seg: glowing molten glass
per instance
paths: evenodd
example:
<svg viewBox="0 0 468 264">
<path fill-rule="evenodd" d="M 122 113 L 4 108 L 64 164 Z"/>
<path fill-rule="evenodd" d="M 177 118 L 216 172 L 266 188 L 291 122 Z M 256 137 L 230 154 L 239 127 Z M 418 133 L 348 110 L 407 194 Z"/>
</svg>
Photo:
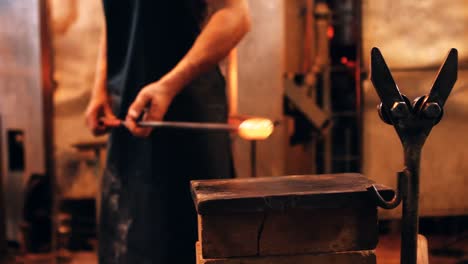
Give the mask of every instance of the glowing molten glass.
<svg viewBox="0 0 468 264">
<path fill-rule="evenodd" d="M 252 118 L 244 121 L 239 125 L 238 132 L 239 136 L 244 139 L 249 140 L 264 140 L 268 138 L 272 134 L 274 129 L 274 125 L 271 120 L 263 118 Z"/>
</svg>

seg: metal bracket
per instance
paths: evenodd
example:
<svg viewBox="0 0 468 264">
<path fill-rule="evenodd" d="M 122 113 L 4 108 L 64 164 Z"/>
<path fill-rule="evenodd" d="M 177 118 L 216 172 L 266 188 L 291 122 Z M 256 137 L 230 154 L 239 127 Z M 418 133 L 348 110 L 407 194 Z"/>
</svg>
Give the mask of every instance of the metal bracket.
<svg viewBox="0 0 468 264">
<path fill-rule="evenodd" d="M 306 95 L 308 88 L 304 86 L 298 86 L 291 80 L 285 80 L 285 94 L 290 101 L 297 107 L 318 130 L 322 130 L 326 128 L 330 118 L 318 105 L 317 107 L 316 101 Z"/>
</svg>

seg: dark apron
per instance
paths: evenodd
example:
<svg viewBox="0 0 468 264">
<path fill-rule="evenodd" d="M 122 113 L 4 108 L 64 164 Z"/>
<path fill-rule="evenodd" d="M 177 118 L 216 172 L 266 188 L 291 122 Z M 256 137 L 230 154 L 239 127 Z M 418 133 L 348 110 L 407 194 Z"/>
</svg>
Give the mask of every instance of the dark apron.
<svg viewBox="0 0 468 264">
<path fill-rule="evenodd" d="M 190 264 L 195 263 L 195 243 L 197 239 L 196 215 L 190 193 L 189 182 L 195 179 L 229 178 L 233 175 L 229 134 L 225 132 L 214 132 L 168 129 L 158 129 L 153 131 L 149 138 L 143 139 L 134 137 L 123 127 L 112 131 L 109 142 L 107 166 L 103 177 L 101 215 L 99 242 L 99 263 L 123 263 Z M 178 9 L 172 10 L 175 1 L 137 0 L 107 0 L 105 4 L 108 32 L 109 90 L 114 100 L 115 113 L 121 118 L 125 117 L 128 107 L 143 86 L 159 78 L 178 62 L 190 47 L 197 34 L 189 29 L 194 25 L 184 26 L 184 19 L 174 26 L 176 31 L 184 36 L 173 36 L 173 31 L 167 31 L 168 24 L 158 26 L 150 17 L 154 15 L 147 9 L 156 8 L 166 8 L 168 13 Z M 224 80 L 217 67 L 194 81 L 175 98 L 164 120 L 179 121 L 210 122 L 227 122 L 227 107 Z M 113 13 L 117 7 L 113 3 L 122 8 L 126 4 L 130 10 L 121 9 L 117 12 L 131 12 L 127 21 L 131 21 L 130 25 L 123 30 L 126 34 L 114 28 Z M 160 9 L 157 13 L 164 17 L 156 18 L 163 20 L 172 14 L 160 14 L 165 11 Z M 154 36 L 163 39 L 166 33 L 169 37 L 160 43 Z M 123 53 L 122 43 L 114 43 L 120 40 L 125 42 L 126 49 Z M 149 43 L 152 48 L 161 48 L 163 53 L 148 48 Z M 122 23 L 126 22 L 125 13 Z M 122 56 L 119 60 L 114 57 Z"/>
</svg>

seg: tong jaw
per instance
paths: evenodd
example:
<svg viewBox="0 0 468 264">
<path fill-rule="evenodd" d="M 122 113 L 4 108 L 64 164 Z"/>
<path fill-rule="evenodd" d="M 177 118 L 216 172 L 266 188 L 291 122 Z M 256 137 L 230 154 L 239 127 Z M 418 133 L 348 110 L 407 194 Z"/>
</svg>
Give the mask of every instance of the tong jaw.
<svg viewBox="0 0 468 264">
<path fill-rule="evenodd" d="M 415 157 L 419 157 L 423 146 L 433 126 L 439 123 L 443 115 L 443 107 L 457 79 L 458 63 L 458 53 L 456 49 L 451 49 L 444 63 L 439 70 L 429 94 L 419 97 L 412 103 L 405 95 L 401 94 L 381 53 L 378 48 L 373 48 L 371 52 L 371 80 L 382 103 L 378 107 L 379 114 L 382 120 L 388 124 L 393 125 L 403 145 L 405 156 L 406 169 L 398 174 L 398 190 L 395 196 L 392 200 L 388 201 L 382 198 L 375 186 L 367 188 L 372 194 L 380 207 L 387 209 L 392 209 L 398 206 L 401 201 L 400 195 L 403 184 L 412 173 L 409 171 L 414 170 L 415 166 L 419 161 L 415 160 Z"/>
<path fill-rule="evenodd" d="M 418 126 L 431 127 L 437 124 L 441 119 L 443 115 L 443 107 L 457 79 L 458 59 L 458 53 L 456 49 L 451 49 L 444 63 L 439 70 L 429 94 L 418 98 L 412 103 L 407 97 L 400 92 L 382 55 L 378 48 L 373 48 L 371 52 L 371 80 L 382 102 L 379 106 L 379 114 L 384 122 L 394 126 L 398 131 L 398 126 L 402 121 L 406 120 L 406 125 L 414 125 L 415 122 L 420 123 L 425 123 Z"/>
<path fill-rule="evenodd" d="M 422 113 L 427 118 L 434 118 L 436 122 L 434 125 L 440 122 L 443 115 L 443 108 L 447 99 L 453 88 L 457 80 L 458 74 L 458 51 L 455 49 L 451 49 L 444 63 L 439 70 L 438 74 L 433 83 L 430 93 L 422 98 L 419 107 L 415 110 Z"/>
<path fill-rule="evenodd" d="M 374 86 L 382 103 L 378 106 L 379 114 L 383 121 L 389 124 L 394 124 L 398 118 L 401 118 L 409 114 L 409 108 L 405 101 L 405 96 L 401 94 L 383 57 L 379 49 L 374 47 L 371 52 L 371 80 Z"/>
</svg>

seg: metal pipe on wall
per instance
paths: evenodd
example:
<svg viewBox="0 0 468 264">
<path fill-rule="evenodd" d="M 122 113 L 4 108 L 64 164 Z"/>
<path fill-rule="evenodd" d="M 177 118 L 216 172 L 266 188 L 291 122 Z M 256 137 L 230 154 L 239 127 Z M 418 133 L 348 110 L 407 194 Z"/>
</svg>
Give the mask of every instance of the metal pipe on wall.
<svg viewBox="0 0 468 264">
<path fill-rule="evenodd" d="M 357 37 L 356 35 L 357 43 L 357 50 L 355 75 L 356 95 L 356 109 L 357 117 L 356 121 L 358 130 L 358 141 L 359 139 L 358 147 L 359 161 L 358 165 L 359 171 L 362 171 L 362 164 L 363 160 L 362 156 L 363 150 L 363 130 L 364 126 L 363 121 L 363 80 L 365 74 L 365 70 L 364 63 L 362 59 L 362 55 L 363 51 L 362 44 L 363 40 L 362 33 L 362 0 L 354 0 L 354 4 L 356 7 L 356 27 Z"/>
<path fill-rule="evenodd" d="M 233 49 L 230 53 L 228 57 L 227 64 L 227 72 L 226 76 L 227 82 L 227 90 L 228 98 L 229 112 L 229 116 L 234 116 L 238 115 L 238 66 L 237 53 L 237 49 Z"/>
<path fill-rule="evenodd" d="M 7 247 L 6 240 L 5 211 L 4 204 L 3 183 L 3 171 L 2 162 L 0 162 L 0 256 L 0 260 L 2 260 L 2 256 L 6 256 Z M 1 115 L 0 118 L 0 161 L 2 160 L 2 143 L 3 137 L 2 122 Z"/>
<path fill-rule="evenodd" d="M 20 227 L 23 216 L 23 209 L 24 192 L 31 175 L 36 174 L 41 175 L 50 174 L 53 170 L 51 165 L 52 159 L 52 129 L 50 121 L 52 117 L 51 101 L 53 89 L 50 56 L 50 40 L 48 36 L 46 0 L 26 0 L 22 1 L 2 0 L 0 11 L 0 24 L 5 25 L 0 32 L 0 95 L 0 110 L 3 122 L 4 136 L 8 135 L 8 144 L 4 141 L 5 145 L 1 150 L 3 157 L 2 163 L 3 169 L 3 194 L 8 202 L 5 206 L 7 239 L 13 241 L 21 241 L 21 234 Z"/>
<path fill-rule="evenodd" d="M 43 119 L 44 142 L 45 168 L 45 175 L 51 179 L 52 201 L 52 211 L 51 220 L 52 218 L 51 228 L 52 232 L 51 237 L 51 247 L 53 251 L 56 247 L 57 243 L 55 233 L 57 229 L 57 225 L 58 209 L 59 205 L 57 197 L 57 180 L 55 176 L 54 147 L 54 111 L 53 94 L 54 90 L 53 71 L 53 59 L 50 13 L 51 12 L 48 0 L 40 0 L 39 7 L 40 38 L 41 64 L 42 81 Z"/>
<path fill-rule="evenodd" d="M 317 3 L 315 9 L 317 37 L 317 49 L 315 61 L 312 71 L 316 73 L 321 73 L 322 79 L 322 110 L 330 117 L 332 113 L 331 95 L 330 62 L 329 55 L 330 57 L 330 46 L 328 34 L 328 30 L 330 25 L 331 15 L 331 11 L 326 3 Z M 331 129 L 324 137 L 324 149 L 323 154 L 324 158 L 323 167 L 323 173 L 332 173 L 333 137 Z"/>
</svg>

